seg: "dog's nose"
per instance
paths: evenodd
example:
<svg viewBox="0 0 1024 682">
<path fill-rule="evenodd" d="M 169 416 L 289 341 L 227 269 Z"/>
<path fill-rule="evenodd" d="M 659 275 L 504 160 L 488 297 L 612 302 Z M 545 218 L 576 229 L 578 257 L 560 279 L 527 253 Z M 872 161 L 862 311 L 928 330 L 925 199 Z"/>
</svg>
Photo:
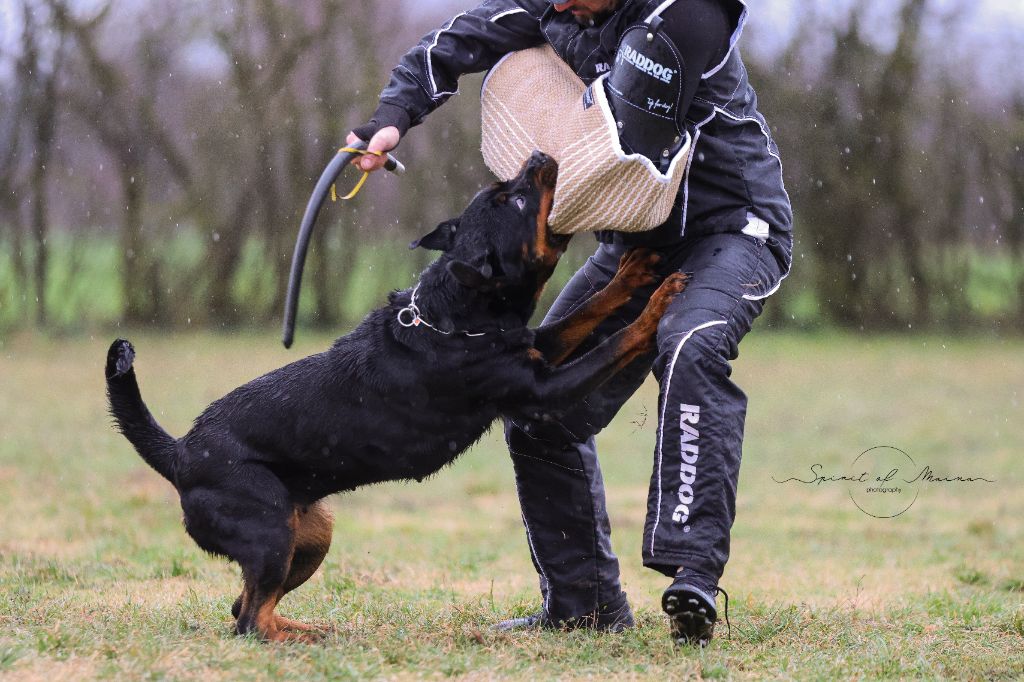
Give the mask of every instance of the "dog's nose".
<svg viewBox="0 0 1024 682">
<path fill-rule="evenodd" d="M 530 160 L 532 165 L 538 166 L 542 166 L 546 164 L 551 159 L 548 155 L 536 149 L 532 154 Z"/>
</svg>

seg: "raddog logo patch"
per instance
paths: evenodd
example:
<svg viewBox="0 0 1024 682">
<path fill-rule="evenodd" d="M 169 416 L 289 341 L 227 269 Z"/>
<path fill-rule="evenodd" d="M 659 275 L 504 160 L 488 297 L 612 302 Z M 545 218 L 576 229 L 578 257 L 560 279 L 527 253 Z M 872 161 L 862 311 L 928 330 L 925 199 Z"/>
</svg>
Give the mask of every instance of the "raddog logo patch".
<svg viewBox="0 0 1024 682">
<path fill-rule="evenodd" d="M 627 45 L 622 45 L 616 57 L 617 62 L 625 61 L 647 75 L 668 84 L 672 82 L 677 72 L 677 69 L 672 69 L 656 62 Z"/>
<path fill-rule="evenodd" d="M 697 467 L 700 453 L 699 446 L 700 435 L 697 427 L 700 420 L 700 406 L 681 404 L 679 425 L 680 429 L 680 484 L 678 488 L 678 505 L 674 510 L 672 516 L 673 521 L 678 524 L 684 524 L 689 520 L 690 512 L 690 506 L 694 501 L 694 486 L 698 472 Z M 684 532 L 689 532 L 689 527 L 684 527 Z"/>
</svg>

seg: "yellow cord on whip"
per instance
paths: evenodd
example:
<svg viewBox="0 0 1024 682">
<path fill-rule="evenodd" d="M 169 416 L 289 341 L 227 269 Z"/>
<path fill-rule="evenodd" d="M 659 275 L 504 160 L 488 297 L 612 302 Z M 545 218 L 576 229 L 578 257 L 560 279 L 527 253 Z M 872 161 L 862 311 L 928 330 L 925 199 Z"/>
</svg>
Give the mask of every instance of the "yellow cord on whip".
<svg viewBox="0 0 1024 682">
<path fill-rule="evenodd" d="M 357 149 L 350 147 L 344 147 L 339 149 L 339 153 L 354 153 L 362 156 L 366 155 L 383 156 L 383 152 L 379 151 L 372 151 Z M 369 175 L 369 172 L 366 171 L 353 189 L 345 196 L 340 200 L 349 200 L 357 195 L 364 185 Z M 336 202 L 338 198 L 336 190 L 336 186 L 332 183 L 331 190 L 331 198 L 332 202 Z"/>
</svg>

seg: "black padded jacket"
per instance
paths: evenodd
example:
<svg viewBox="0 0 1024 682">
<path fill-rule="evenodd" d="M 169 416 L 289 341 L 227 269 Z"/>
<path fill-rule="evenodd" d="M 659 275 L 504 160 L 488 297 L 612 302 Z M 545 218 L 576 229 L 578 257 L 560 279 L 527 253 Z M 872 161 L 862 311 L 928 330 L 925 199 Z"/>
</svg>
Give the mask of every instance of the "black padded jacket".
<svg viewBox="0 0 1024 682">
<path fill-rule="evenodd" d="M 665 224 L 650 232 L 614 237 L 628 243 L 669 243 L 685 235 L 742 230 L 753 216 L 764 221 L 775 230 L 785 232 L 792 230 L 792 210 L 783 182 L 781 158 L 766 121 L 757 108 L 757 99 L 736 44 L 747 18 L 747 8 L 742 0 L 719 0 L 729 16 L 731 35 L 715 62 L 700 74 L 699 82 L 680 123 L 689 131 L 692 139 L 686 173 L 672 214 Z M 403 134 L 457 92 L 460 75 L 488 70 L 507 53 L 547 43 L 588 85 L 609 70 L 616 54 L 619 38 L 625 30 L 659 15 L 668 27 L 685 20 L 686 0 L 623 0 L 618 8 L 591 26 L 580 26 L 569 12 L 556 12 L 546 0 L 486 0 L 474 8 L 457 15 L 438 30 L 430 33 L 402 58 L 381 95 L 381 105 L 374 117 L 378 125 L 396 125 Z M 612 240 L 607 233 L 600 239 Z"/>
</svg>

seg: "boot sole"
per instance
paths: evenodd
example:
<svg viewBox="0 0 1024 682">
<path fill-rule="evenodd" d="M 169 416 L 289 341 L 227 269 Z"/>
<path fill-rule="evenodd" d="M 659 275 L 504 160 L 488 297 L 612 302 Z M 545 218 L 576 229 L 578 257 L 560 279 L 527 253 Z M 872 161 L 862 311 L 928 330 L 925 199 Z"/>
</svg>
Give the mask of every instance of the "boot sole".
<svg viewBox="0 0 1024 682">
<path fill-rule="evenodd" d="M 696 594 L 687 590 L 680 590 L 667 593 L 663 596 L 662 605 L 663 611 L 670 617 L 670 634 L 677 645 L 695 645 L 702 648 L 707 646 L 712 638 L 717 615 L 713 609 L 709 610 L 703 599 Z"/>
</svg>

